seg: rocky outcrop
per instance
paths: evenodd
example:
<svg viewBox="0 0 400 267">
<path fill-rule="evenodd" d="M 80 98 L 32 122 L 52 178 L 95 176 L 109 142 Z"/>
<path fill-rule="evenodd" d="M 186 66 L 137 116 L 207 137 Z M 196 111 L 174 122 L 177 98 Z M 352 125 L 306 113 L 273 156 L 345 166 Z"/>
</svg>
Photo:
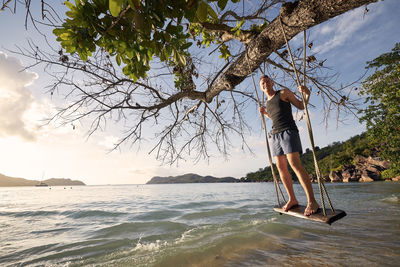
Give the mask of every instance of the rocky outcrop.
<svg viewBox="0 0 400 267">
<path fill-rule="evenodd" d="M 344 165 L 342 169 L 342 182 L 358 182 L 361 177 L 361 175 L 357 170 L 355 165 Z"/>
<path fill-rule="evenodd" d="M 316 175 L 312 174 L 309 174 L 309 176 L 310 180 L 314 183 L 318 183 L 318 179 Z M 329 175 L 325 175 L 327 176 L 322 176 L 321 178 L 323 182 L 330 182 L 331 180 Z"/>
<path fill-rule="evenodd" d="M 342 176 L 341 172 L 337 171 L 331 171 L 329 175 L 329 178 L 331 182 L 342 182 Z"/>
<path fill-rule="evenodd" d="M 359 180 L 359 182 L 372 182 L 375 180 L 371 178 L 371 177 L 364 173 Z"/>
<path fill-rule="evenodd" d="M 357 155 L 354 160 L 356 165 L 356 168 L 359 173 L 361 173 L 360 182 L 370 182 L 379 180 L 383 180 L 381 175 L 382 171 L 383 171 L 391 166 L 390 162 L 377 157 L 375 158 L 370 157 L 366 158 L 359 155 Z"/>
<path fill-rule="evenodd" d="M 368 158 L 358 155 L 354 159 L 355 165 L 349 164 L 342 167 L 341 171 L 331 171 L 329 175 L 328 179 L 323 179 L 332 182 L 366 182 L 381 181 L 382 179 L 381 173 L 387 169 L 391 167 L 391 162 L 382 159 L 377 157 L 368 157 Z M 389 179 L 392 181 L 399 181 L 400 177 Z M 314 183 L 317 180 L 312 176 L 309 177 Z"/>
</svg>

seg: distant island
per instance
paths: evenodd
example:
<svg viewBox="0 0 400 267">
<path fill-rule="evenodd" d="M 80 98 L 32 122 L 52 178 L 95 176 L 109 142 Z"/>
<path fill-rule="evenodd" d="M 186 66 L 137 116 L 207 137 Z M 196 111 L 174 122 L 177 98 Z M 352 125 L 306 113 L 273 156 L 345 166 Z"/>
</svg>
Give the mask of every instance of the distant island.
<svg viewBox="0 0 400 267">
<path fill-rule="evenodd" d="M 0 174 L 0 187 L 6 187 L 27 186 L 36 186 L 40 184 L 44 184 L 50 186 L 77 186 L 86 185 L 82 181 L 63 178 L 53 178 L 41 181 L 37 180 L 30 180 L 22 178 L 9 177 L 2 174 Z"/>
<path fill-rule="evenodd" d="M 232 177 L 228 177 L 218 178 L 211 176 L 201 176 L 197 174 L 190 173 L 182 175 L 176 176 L 162 177 L 156 176 L 152 178 L 145 184 L 166 184 L 187 183 L 233 183 L 240 182 L 240 180 Z"/>
</svg>

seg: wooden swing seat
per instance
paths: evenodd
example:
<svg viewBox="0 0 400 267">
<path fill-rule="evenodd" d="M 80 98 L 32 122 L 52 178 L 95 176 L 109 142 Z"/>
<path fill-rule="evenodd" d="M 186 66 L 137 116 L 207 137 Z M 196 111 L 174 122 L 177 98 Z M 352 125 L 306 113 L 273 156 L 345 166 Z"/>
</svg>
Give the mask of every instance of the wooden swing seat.
<svg viewBox="0 0 400 267">
<path fill-rule="evenodd" d="M 334 214 L 331 209 L 326 209 L 326 216 L 323 215 L 323 211 L 320 207 L 317 212 L 309 216 L 305 216 L 304 213 L 306 206 L 299 205 L 295 207 L 294 207 L 287 211 L 284 211 L 282 207 L 276 206 L 275 205 L 274 210 L 282 215 L 283 214 L 297 217 L 308 220 L 324 223 L 331 224 L 336 221 L 346 216 L 346 215 L 345 211 L 336 209 Z"/>
</svg>

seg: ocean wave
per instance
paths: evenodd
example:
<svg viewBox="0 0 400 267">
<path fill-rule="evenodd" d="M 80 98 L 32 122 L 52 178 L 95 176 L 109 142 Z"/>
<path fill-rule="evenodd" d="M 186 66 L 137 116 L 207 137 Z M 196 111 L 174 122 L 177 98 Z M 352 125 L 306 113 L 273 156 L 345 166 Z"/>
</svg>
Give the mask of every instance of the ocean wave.
<svg viewBox="0 0 400 267">
<path fill-rule="evenodd" d="M 0 262 L 1 266 L 6 266 L 9 264 L 12 266 L 11 264 L 16 263 L 20 263 L 24 261 L 26 259 L 30 258 L 30 256 L 35 255 L 42 254 L 53 249 L 57 246 L 57 243 L 53 243 L 51 244 L 47 244 L 29 248 L 18 251 L 11 253 L 6 254 L 8 255 L 2 256 L 0 258 Z"/>
<path fill-rule="evenodd" d="M 35 210 L 33 211 L 24 211 L 6 212 L 0 212 L 0 216 L 21 217 L 28 217 L 45 216 L 56 215 L 61 214 L 57 211 L 41 210 Z"/>
<path fill-rule="evenodd" d="M 230 231 L 227 229 L 221 233 L 215 225 L 207 229 L 207 233 L 203 233 L 203 238 L 196 238 L 199 233 L 196 233 L 198 229 L 191 231 L 191 237 L 183 242 L 177 243 L 173 246 L 166 247 L 167 252 L 163 253 L 163 257 L 158 260 L 156 266 L 255 266 L 253 265 L 246 265 L 243 259 L 252 252 L 260 249 L 267 250 L 273 249 L 277 243 L 275 238 L 262 235 L 255 228 L 245 231 Z"/>
<path fill-rule="evenodd" d="M 278 219 L 275 217 L 271 217 L 273 218 L 263 219 L 255 219 L 250 221 L 250 224 L 254 226 L 254 225 L 258 225 L 270 223 L 274 222 Z"/>
<path fill-rule="evenodd" d="M 212 225 L 202 225 L 204 226 L 200 226 L 194 227 L 183 232 L 180 237 L 176 239 L 173 243 L 176 244 L 178 244 L 186 242 L 194 238 L 201 238 L 214 226 Z"/>
<path fill-rule="evenodd" d="M 55 216 L 60 215 L 75 219 L 89 217 L 113 217 L 126 215 L 128 213 L 116 212 L 112 212 L 101 210 L 71 210 L 65 211 L 59 212 L 61 211 L 45 210 L 38 210 L 34 211 L 22 211 L 4 212 L 0 212 L 0 216 L 7 216 L 16 218 L 25 217 L 44 217 Z"/>
<path fill-rule="evenodd" d="M 211 207 L 215 206 L 228 205 L 230 206 L 236 204 L 235 202 L 229 201 L 224 202 L 222 201 L 197 201 L 195 202 L 190 202 L 181 204 L 173 205 L 172 208 L 177 209 L 190 209 L 206 207 Z"/>
<path fill-rule="evenodd" d="M 72 243 L 67 245 L 63 245 L 53 246 L 51 250 L 44 250 L 40 247 L 35 248 L 31 253 L 21 252 L 19 254 L 20 256 L 19 265 L 50 266 L 68 266 L 73 265 L 72 263 L 79 261 L 83 259 L 100 257 L 113 252 L 121 250 L 123 248 L 130 247 L 133 245 L 132 240 L 126 239 L 120 239 L 116 240 L 96 240 Z"/>
<path fill-rule="evenodd" d="M 76 228 L 72 228 L 66 227 L 64 228 L 60 228 L 44 230 L 34 231 L 29 232 L 32 234 L 43 234 L 47 233 L 62 232 L 73 230 Z"/>
<path fill-rule="evenodd" d="M 270 214 L 267 210 L 267 212 L 258 212 L 250 214 L 245 214 L 241 215 L 240 219 L 243 220 L 249 220 L 258 219 L 263 220 L 268 217 L 271 216 L 271 212 Z"/>
<path fill-rule="evenodd" d="M 206 211 L 202 211 L 193 213 L 185 214 L 187 215 L 182 216 L 182 219 L 191 220 L 201 219 L 213 217 L 223 216 L 241 213 L 243 213 L 243 211 L 239 209 L 221 208 L 219 209 L 215 209 Z"/>
<path fill-rule="evenodd" d="M 152 236 L 162 234 L 170 234 L 184 231 L 189 227 L 186 224 L 167 221 L 157 221 L 155 222 L 135 222 L 123 223 L 109 227 L 104 228 L 96 231 L 95 236 L 97 238 L 109 238 L 114 237 L 123 236 L 127 238 L 138 238 L 142 236 Z"/>
<path fill-rule="evenodd" d="M 181 215 L 182 213 L 181 211 L 173 210 L 163 210 L 159 211 L 155 211 L 147 212 L 143 214 L 138 215 L 134 217 L 137 220 L 145 220 L 143 221 L 152 220 L 150 221 L 159 220 L 163 220 L 172 218 Z"/>
<path fill-rule="evenodd" d="M 385 198 L 382 199 L 383 202 L 389 203 L 393 203 L 398 204 L 400 203 L 400 199 L 399 196 L 393 195 L 392 196 Z"/>
<path fill-rule="evenodd" d="M 167 246 L 168 242 L 166 241 L 156 240 L 155 242 L 143 243 L 142 242 L 140 237 L 136 245 L 132 250 L 132 251 L 136 251 L 140 250 L 145 251 L 156 251 L 160 250 L 161 247 L 163 247 Z"/>
<path fill-rule="evenodd" d="M 65 215 L 67 217 L 76 219 L 80 218 L 91 217 L 114 217 L 126 215 L 128 213 L 116 212 L 112 212 L 101 210 L 78 210 L 76 211 L 72 210 L 70 211 L 65 211 L 61 213 L 61 215 Z"/>
</svg>

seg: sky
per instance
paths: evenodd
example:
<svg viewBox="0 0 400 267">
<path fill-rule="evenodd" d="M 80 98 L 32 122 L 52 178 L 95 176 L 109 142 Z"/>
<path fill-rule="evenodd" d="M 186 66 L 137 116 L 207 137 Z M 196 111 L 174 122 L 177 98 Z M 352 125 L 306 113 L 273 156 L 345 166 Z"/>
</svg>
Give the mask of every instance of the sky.
<svg viewBox="0 0 400 267">
<path fill-rule="evenodd" d="M 239 178 L 268 165 L 268 161 L 262 129 L 255 106 L 253 133 L 248 138 L 248 143 L 255 154 L 244 153 L 239 146 L 234 145 L 227 160 L 215 153 L 210 159 L 195 164 L 189 160 L 180 162 L 178 166 L 163 165 L 155 159 L 155 155 L 147 153 L 152 143 L 150 139 L 143 142 L 140 148 L 127 145 L 121 149 L 109 152 L 118 139 L 118 127 L 109 126 L 103 131 L 99 131 L 87 139 L 88 128 L 83 125 L 67 125 L 45 124 L 44 119 L 49 117 L 63 100 L 50 98 L 44 87 L 49 84 L 49 79 L 40 68 L 22 71 L 27 64 L 26 60 L 8 51 L 15 49 L 15 45 L 24 46 L 27 38 L 35 39 L 39 37 L 37 32 L 31 27 L 26 31 L 24 27 L 24 13 L 22 9 L 14 15 L 7 11 L 0 13 L 0 173 L 9 176 L 31 179 L 68 178 L 80 180 L 90 185 L 113 184 L 144 184 L 154 176 L 164 176 L 194 173 L 219 177 L 231 176 Z M 365 70 L 365 62 L 373 59 L 383 53 L 391 50 L 400 37 L 400 17 L 397 13 L 400 9 L 400 0 L 385 0 L 368 6 L 369 12 L 364 15 L 365 7 L 353 10 L 322 24 L 314 27 L 308 31 L 309 37 L 314 43 L 313 52 L 320 58 L 327 59 L 325 64 L 341 75 L 337 83 L 346 84 L 358 78 Z M 310 109 L 310 117 L 313 127 L 315 145 L 322 147 L 337 141 L 343 141 L 366 130 L 365 126 L 358 123 L 354 117 L 346 117 L 345 123 L 337 126 L 334 116 L 330 120 L 328 128 L 322 123 L 322 115 L 319 102 L 313 102 L 313 94 L 310 102 L 317 107 Z M 309 147 L 309 142 L 304 121 L 298 122 L 303 148 Z M 292 48 L 302 44 L 302 33 L 291 41 Z M 248 78 L 241 86 L 251 85 Z M 54 37 L 48 33 L 49 40 Z"/>
</svg>

